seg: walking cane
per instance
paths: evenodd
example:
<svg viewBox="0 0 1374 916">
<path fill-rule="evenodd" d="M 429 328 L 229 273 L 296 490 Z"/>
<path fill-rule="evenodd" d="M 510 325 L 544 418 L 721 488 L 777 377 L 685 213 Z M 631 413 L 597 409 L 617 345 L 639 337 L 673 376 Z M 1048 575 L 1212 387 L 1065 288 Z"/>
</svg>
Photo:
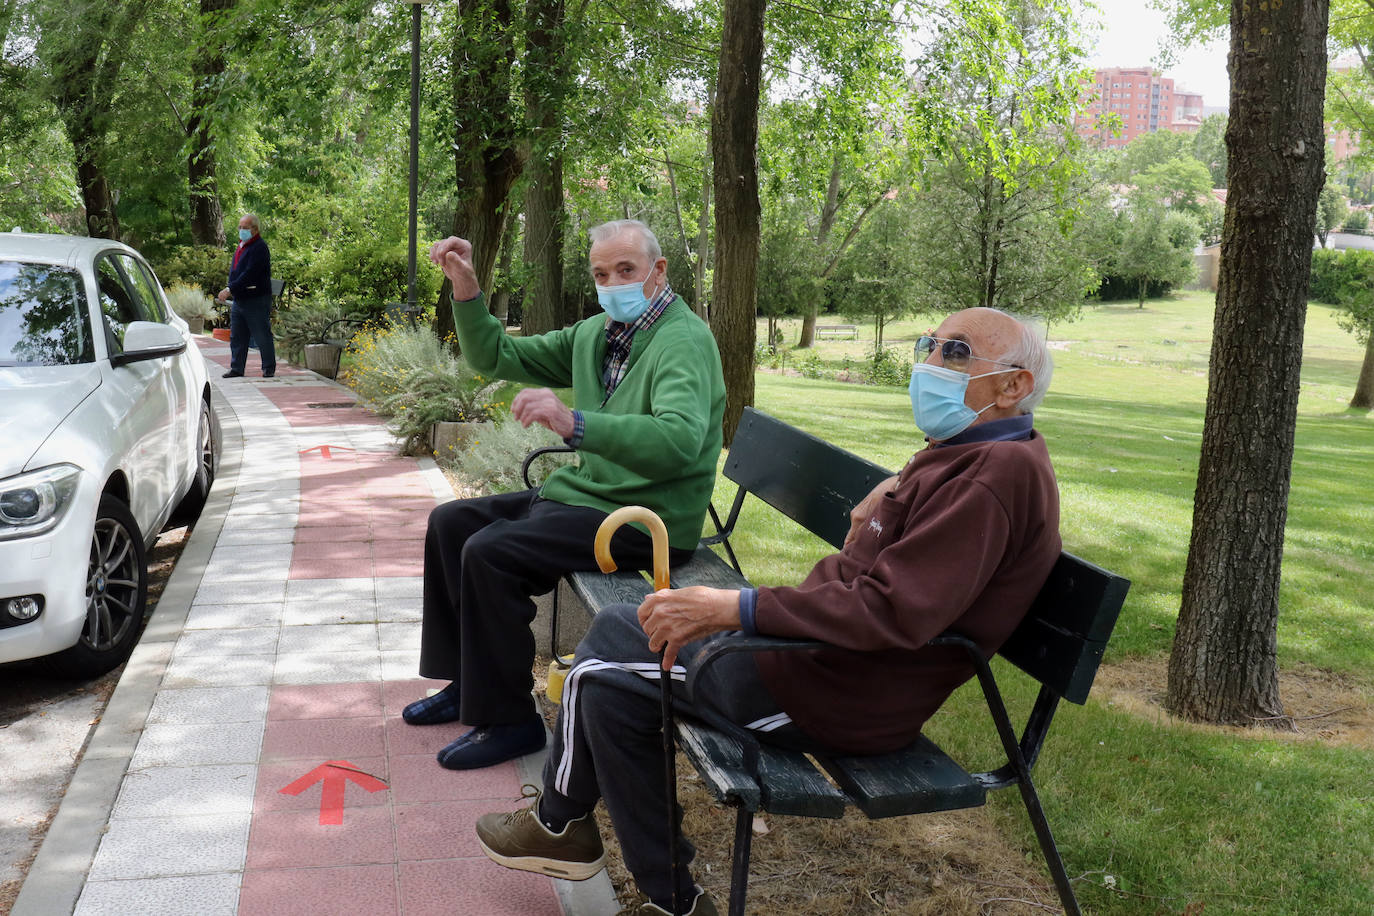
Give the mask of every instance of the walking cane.
<svg viewBox="0 0 1374 916">
<path fill-rule="evenodd" d="M 611 513 L 601 524 L 595 537 L 594 546 L 595 556 L 602 573 L 610 573 L 618 568 L 610 553 L 610 540 L 615 531 L 625 524 L 638 521 L 648 527 L 652 539 L 653 583 L 654 591 L 669 588 L 668 537 L 665 524 L 653 511 L 641 506 L 625 506 Z M 676 793 L 672 698 L 670 672 L 663 667 L 664 652 L 660 652 L 660 692 L 664 762 L 664 776 L 668 809 L 667 823 L 670 855 L 673 913 L 681 912 L 678 890 L 679 853 L 676 841 L 675 815 L 677 806 Z"/>
</svg>

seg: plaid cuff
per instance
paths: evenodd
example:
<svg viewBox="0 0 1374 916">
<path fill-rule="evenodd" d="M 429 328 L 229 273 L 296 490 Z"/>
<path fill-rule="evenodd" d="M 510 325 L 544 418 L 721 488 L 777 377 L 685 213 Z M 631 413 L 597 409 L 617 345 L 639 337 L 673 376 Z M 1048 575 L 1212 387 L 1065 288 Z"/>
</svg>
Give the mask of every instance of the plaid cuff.
<svg viewBox="0 0 1374 916">
<path fill-rule="evenodd" d="M 580 445 L 585 433 L 585 424 L 583 413 L 579 410 L 573 410 L 573 416 L 574 426 L 572 434 L 564 439 L 565 444 L 574 448 L 580 447 Z"/>
</svg>

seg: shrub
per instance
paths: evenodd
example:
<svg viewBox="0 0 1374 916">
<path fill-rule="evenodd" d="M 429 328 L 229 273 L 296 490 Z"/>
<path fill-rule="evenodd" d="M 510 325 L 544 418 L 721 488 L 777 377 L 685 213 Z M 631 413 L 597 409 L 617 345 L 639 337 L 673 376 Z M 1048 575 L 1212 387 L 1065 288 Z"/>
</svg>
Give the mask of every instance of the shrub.
<svg viewBox="0 0 1374 916">
<path fill-rule="evenodd" d="M 812 379 L 821 378 L 825 373 L 820 356 L 813 351 L 804 356 L 798 365 L 798 370 L 803 377 Z"/>
<path fill-rule="evenodd" d="M 469 444 L 467 448 L 452 459 L 441 462 L 475 486 L 492 493 L 510 492 L 525 489 L 520 470 L 524 457 L 536 448 L 563 444 L 557 435 L 536 423 L 525 429 L 507 413 L 485 435 Z M 536 485 L 558 466 L 576 463 L 576 453 L 556 453 L 541 457 L 534 468 Z"/>
<path fill-rule="evenodd" d="M 348 316 L 342 305 L 317 299 L 309 299 L 279 308 L 272 318 L 273 334 L 278 351 L 288 360 L 299 365 L 304 361 L 304 349 L 307 344 L 318 343 L 326 327 L 334 320 Z"/>
<path fill-rule="evenodd" d="M 1368 211 L 1364 210 L 1351 210 L 1347 216 L 1343 225 L 1343 230 L 1347 232 L 1361 233 L 1368 229 L 1370 221 L 1370 215 Z"/>
<path fill-rule="evenodd" d="M 184 319 L 202 318 L 207 320 L 214 318 L 216 313 L 212 298 L 197 287 L 178 282 L 165 289 L 168 302 L 175 314 Z"/>
<path fill-rule="evenodd" d="M 493 400 L 502 385 L 472 373 L 465 360 L 455 357 L 427 325 L 413 328 L 403 325 L 367 328 L 354 338 L 355 364 L 348 381 L 372 410 L 389 419 L 388 425 L 401 440 L 404 453 L 428 451 L 423 444 L 433 423 L 441 421 L 478 421 L 491 419 L 502 403 Z"/>
<path fill-rule="evenodd" d="M 371 403 L 375 411 L 388 418 L 387 426 L 402 442 L 403 454 L 429 454 L 427 443 L 431 427 L 438 422 L 477 422 L 492 420 L 501 404 L 492 400 L 502 383 L 498 381 L 483 384 L 484 378 L 469 373 L 461 361 L 456 362 L 465 371 L 457 372 L 447 367 L 419 366 L 408 370 L 401 376 L 399 389 Z"/>
<path fill-rule="evenodd" d="M 909 383 L 912 370 L 912 362 L 891 348 L 875 348 L 870 358 L 867 374 L 868 384 L 899 387 L 906 387 Z"/>
<path fill-rule="evenodd" d="M 230 259 L 229 254 L 214 246 L 191 246 L 175 247 L 164 260 L 154 264 L 155 271 L 165 288 L 173 285 L 184 284 L 197 288 L 206 295 L 212 297 L 226 285 Z"/>
</svg>

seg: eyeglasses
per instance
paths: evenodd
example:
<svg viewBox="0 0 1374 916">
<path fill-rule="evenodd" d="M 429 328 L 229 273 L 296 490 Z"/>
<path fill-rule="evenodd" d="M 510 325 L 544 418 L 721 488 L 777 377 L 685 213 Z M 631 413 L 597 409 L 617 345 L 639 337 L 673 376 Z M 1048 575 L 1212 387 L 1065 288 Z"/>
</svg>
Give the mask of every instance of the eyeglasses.
<svg viewBox="0 0 1374 916">
<path fill-rule="evenodd" d="M 915 358 L 917 362 L 925 362 L 938 347 L 941 354 L 942 364 L 947 368 L 957 371 L 964 371 L 971 360 L 977 359 L 996 364 L 1016 368 L 1025 368 L 1015 364 L 974 355 L 968 343 L 964 340 L 939 338 L 923 334 L 918 340 L 915 346 Z"/>
</svg>

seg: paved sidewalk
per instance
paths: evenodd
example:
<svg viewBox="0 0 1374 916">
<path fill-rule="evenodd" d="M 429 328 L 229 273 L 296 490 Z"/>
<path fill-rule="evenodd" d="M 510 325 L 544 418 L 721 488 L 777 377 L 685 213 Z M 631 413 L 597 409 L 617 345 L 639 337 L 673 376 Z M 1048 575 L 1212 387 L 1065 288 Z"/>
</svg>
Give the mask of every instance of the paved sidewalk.
<svg viewBox="0 0 1374 916">
<path fill-rule="evenodd" d="M 458 724 L 417 729 L 399 720 L 401 706 L 443 683 L 417 679 L 423 539 L 428 511 L 453 495 L 433 461 L 396 457 L 393 439 L 376 417 L 356 406 L 348 388 L 281 363 L 276 379 L 261 379 L 255 350 L 243 379 L 220 380 L 228 361 L 228 345 L 203 337 L 224 430 L 224 459 L 209 501 L 91 741 L 12 912 L 16 916 L 116 914 L 308 914 L 542 916 L 616 913 L 616 902 L 604 872 L 587 882 L 564 882 L 500 868 L 480 853 L 472 828 L 478 814 L 517 807 L 523 782 L 536 782 L 543 755 L 472 773 L 444 771 L 433 755 L 466 728 Z"/>
</svg>

